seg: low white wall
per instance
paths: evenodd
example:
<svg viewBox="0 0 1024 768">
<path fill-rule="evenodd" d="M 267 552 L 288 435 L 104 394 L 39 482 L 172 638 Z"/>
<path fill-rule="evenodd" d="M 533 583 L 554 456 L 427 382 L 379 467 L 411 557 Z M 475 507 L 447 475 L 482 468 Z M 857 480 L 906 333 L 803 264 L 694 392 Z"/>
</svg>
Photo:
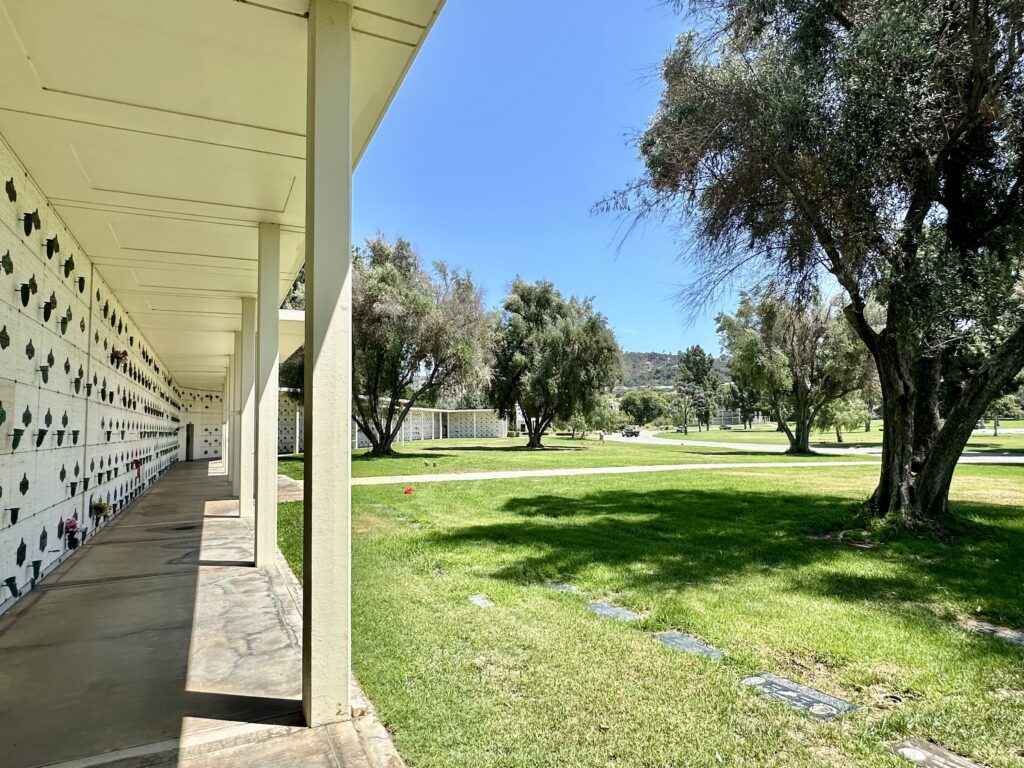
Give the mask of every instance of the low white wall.
<svg viewBox="0 0 1024 768">
<path fill-rule="evenodd" d="M 447 438 L 493 438 L 507 436 L 506 420 L 499 418 L 496 412 L 491 410 L 447 410 L 423 408 L 412 408 L 403 423 L 397 443 Z M 279 425 L 278 454 L 300 453 L 303 449 L 303 414 L 302 403 L 283 391 L 279 397 Z M 352 430 L 355 437 L 355 447 L 364 448 L 370 447 L 369 441 L 353 422 Z"/>
</svg>

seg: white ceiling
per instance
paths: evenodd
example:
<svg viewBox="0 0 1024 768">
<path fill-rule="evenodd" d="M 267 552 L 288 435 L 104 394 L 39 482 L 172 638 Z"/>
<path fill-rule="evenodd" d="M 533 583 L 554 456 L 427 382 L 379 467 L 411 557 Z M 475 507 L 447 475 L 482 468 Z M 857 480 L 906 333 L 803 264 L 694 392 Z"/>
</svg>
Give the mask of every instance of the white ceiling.
<svg viewBox="0 0 1024 768">
<path fill-rule="evenodd" d="M 303 260 L 306 43 L 307 0 L 0 0 L 0 133 L 12 147 L 181 386 L 219 388 L 240 322 L 240 298 L 256 293 L 257 223 L 263 220 L 282 224 L 281 298 L 286 293 Z M 444 0 L 360 0 L 353 4 L 353 121 L 356 158 L 363 152 L 442 5 Z"/>
</svg>

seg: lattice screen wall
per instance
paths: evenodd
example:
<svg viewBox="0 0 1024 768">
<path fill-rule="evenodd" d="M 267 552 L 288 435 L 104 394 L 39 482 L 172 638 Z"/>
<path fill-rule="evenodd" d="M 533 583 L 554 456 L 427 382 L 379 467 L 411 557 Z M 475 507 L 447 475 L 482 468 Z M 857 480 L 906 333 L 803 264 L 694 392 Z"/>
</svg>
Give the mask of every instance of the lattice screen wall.
<svg viewBox="0 0 1024 768">
<path fill-rule="evenodd" d="M 454 411 L 448 413 L 448 437 L 504 437 L 507 433 L 504 420 L 498 418 L 497 413 L 492 411 Z"/>
<path fill-rule="evenodd" d="M 445 437 L 486 438 L 504 437 L 507 433 L 505 420 L 498 418 L 497 412 L 484 410 L 465 411 L 412 408 L 403 424 L 398 442 L 438 439 Z M 300 453 L 303 449 L 303 434 L 302 403 L 287 393 L 281 393 L 279 399 L 279 427 L 278 450 L 280 454 Z M 371 447 L 369 441 L 353 422 L 353 435 L 357 435 L 357 448 Z"/>
<path fill-rule="evenodd" d="M 181 394 L 109 288 L 5 144 L 0 146 L 0 283 L 0 613 L 71 552 L 64 529 L 72 518 L 89 538 L 110 519 L 92 516 L 92 503 L 103 501 L 115 516 L 174 463 L 177 453 Z"/>
<path fill-rule="evenodd" d="M 300 453 L 302 449 L 303 437 L 302 407 L 300 402 L 289 394 L 282 392 L 279 396 L 278 429 L 278 454 Z"/>
</svg>

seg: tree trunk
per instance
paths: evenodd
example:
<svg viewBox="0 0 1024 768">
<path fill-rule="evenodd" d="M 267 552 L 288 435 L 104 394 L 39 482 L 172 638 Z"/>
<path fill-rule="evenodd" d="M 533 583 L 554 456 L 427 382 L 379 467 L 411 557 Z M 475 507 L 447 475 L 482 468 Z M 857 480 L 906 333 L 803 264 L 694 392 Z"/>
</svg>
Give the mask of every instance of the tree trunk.
<svg viewBox="0 0 1024 768">
<path fill-rule="evenodd" d="M 797 442 L 796 438 L 786 422 L 781 417 L 781 411 L 777 417 L 778 431 L 783 431 L 787 437 L 790 444 L 789 453 L 794 453 L 798 452 L 796 448 Z M 776 408 L 778 411 L 778 407 L 776 404 Z"/>
<path fill-rule="evenodd" d="M 393 444 L 395 436 L 391 430 L 384 430 L 382 435 L 378 435 L 375 429 L 363 430 L 371 444 L 371 455 L 377 457 L 394 455 Z"/>
<path fill-rule="evenodd" d="M 934 446 L 942 424 L 939 409 L 939 388 L 941 384 L 942 361 L 940 355 L 925 356 L 918 361 L 916 374 L 914 413 L 913 450 L 912 470 L 918 472 Z"/>
<path fill-rule="evenodd" d="M 371 455 L 377 457 L 394 455 L 394 451 L 392 448 L 393 440 L 390 439 L 376 442 L 371 439 Z"/>
<path fill-rule="evenodd" d="M 843 440 L 840 427 L 837 424 L 835 428 L 837 442 L 842 444 Z"/>
<path fill-rule="evenodd" d="M 927 519 L 936 519 L 947 511 L 949 488 L 957 463 L 973 432 L 974 427 L 990 405 L 1011 383 L 1024 366 L 1024 326 L 1020 326 L 970 379 L 951 409 L 918 475 L 915 488 L 917 506 L 920 516 Z"/>
<path fill-rule="evenodd" d="M 526 414 L 525 409 L 523 413 L 528 436 L 527 448 L 536 449 L 543 448 L 541 441 L 543 435 L 547 428 L 550 424 L 551 418 L 543 416 L 532 417 Z"/>
<path fill-rule="evenodd" d="M 370 455 L 377 457 L 395 455 L 392 447 L 395 436 L 392 430 L 383 426 L 378 419 L 366 420 L 366 414 L 357 407 L 358 412 L 354 417 L 356 428 L 364 434 L 371 444 Z"/>
<path fill-rule="evenodd" d="M 814 413 L 809 402 L 808 391 L 795 386 L 793 394 L 794 400 L 794 406 L 795 434 L 790 434 L 787 427 L 787 433 L 790 438 L 791 445 L 789 453 L 796 454 L 808 454 L 812 453 L 809 443 L 813 422 Z"/>
<path fill-rule="evenodd" d="M 882 462 L 879 483 L 870 500 L 871 505 L 880 517 L 896 513 L 904 523 L 912 523 L 916 517 L 913 501 L 913 477 L 912 473 L 915 400 L 914 382 L 906 368 L 900 344 L 887 329 L 879 339 L 877 361 L 882 393 L 883 431 Z"/>
</svg>

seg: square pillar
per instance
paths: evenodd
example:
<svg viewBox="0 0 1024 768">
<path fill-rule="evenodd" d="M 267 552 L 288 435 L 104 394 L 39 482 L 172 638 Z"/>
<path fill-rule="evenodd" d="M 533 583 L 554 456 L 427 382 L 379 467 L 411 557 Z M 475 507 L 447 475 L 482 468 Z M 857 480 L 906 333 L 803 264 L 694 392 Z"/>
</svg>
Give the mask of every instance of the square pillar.
<svg viewBox="0 0 1024 768">
<path fill-rule="evenodd" d="M 231 434 L 229 475 L 232 483 L 232 494 L 236 497 L 240 495 L 240 443 L 239 439 L 240 431 L 240 415 L 239 404 L 241 387 L 240 372 L 240 360 L 242 348 L 241 333 L 237 331 L 234 335 L 234 352 L 231 359 L 232 380 L 231 385 L 232 392 L 231 405 Z"/>
<path fill-rule="evenodd" d="M 261 567 L 275 564 L 277 546 L 277 490 L 278 414 L 280 247 L 280 229 L 277 224 L 259 223 L 258 263 L 256 415 L 256 471 L 255 566 Z"/>
<path fill-rule="evenodd" d="M 227 474 L 229 466 L 228 454 L 229 446 L 230 400 L 231 380 L 230 373 L 226 372 L 222 388 L 222 406 L 221 429 L 221 460 Z"/>
<path fill-rule="evenodd" d="M 308 726 L 350 719 L 351 595 L 350 461 L 351 457 L 351 180 L 352 162 L 351 111 L 351 6 L 335 0 L 311 0 L 308 20 L 305 267 L 306 274 L 304 418 L 304 548 L 302 673 L 303 677 L 303 708 Z"/>
<path fill-rule="evenodd" d="M 249 297 L 241 299 L 242 309 L 241 354 L 239 360 L 240 395 L 238 404 L 239 416 L 239 428 L 237 439 L 240 457 L 239 464 L 239 504 L 241 517 L 252 516 L 254 512 L 255 483 L 254 478 L 255 456 L 255 367 L 256 299 Z"/>
</svg>

